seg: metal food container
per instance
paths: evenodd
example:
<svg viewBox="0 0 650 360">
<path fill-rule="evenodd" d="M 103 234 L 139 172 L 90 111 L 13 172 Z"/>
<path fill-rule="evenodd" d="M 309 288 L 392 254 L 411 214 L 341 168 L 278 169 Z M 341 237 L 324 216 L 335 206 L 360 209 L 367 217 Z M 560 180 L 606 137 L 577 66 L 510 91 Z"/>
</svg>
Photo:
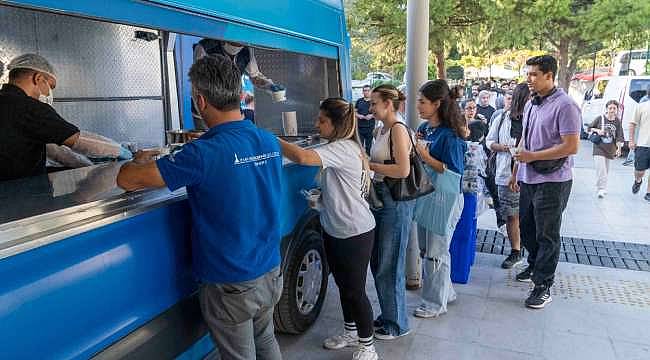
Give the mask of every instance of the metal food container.
<svg viewBox="0 0 650 360">
<path fill-rule="evenodd" d="M 177 129 L 171 130 L 166 131 L 166 144 L 170 145 L 173 144 L 184 144 L 189 142 L 199 137 L 205 133 L 206 131 L 193 129 L 194 130 L 186 130 Z"/>
</svg>

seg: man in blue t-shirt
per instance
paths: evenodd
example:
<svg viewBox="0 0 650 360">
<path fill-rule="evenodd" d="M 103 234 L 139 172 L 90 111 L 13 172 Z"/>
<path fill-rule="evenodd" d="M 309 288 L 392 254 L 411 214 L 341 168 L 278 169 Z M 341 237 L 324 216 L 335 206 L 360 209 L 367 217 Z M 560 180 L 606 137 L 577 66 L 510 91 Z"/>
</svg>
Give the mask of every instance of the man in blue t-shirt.
<svg viewBox="0 0 650 360">
<path fill-rule="evenodd" d="M 199 298 L 203 316 L 210 329 L 212 337 L 224 359 L 282 359 L 274 334 L 273 323 L 273 310 L 282 292 L 279 245 L 280 241 L 280 202 L 282 161 L 279 143 L 273 135 L 254 126 L 251 121 L 242 118 L 240 110 L 241 75 L 233 62 L 221 55 L 203 57 L 192 66 L 189 73 L 194 103 L 210 129 L 198 139 L 183 146 L 181 150 L 155 161 L 150 160 L 150 155 L 139 153 L 133 161 L 124 165 L 118 174 L 117 184 L 126 190 L 166 186 L 171 190 L 186 187 L 192 214 L 192 247 L 194 272 L 201 283 Z"/>
</svg>

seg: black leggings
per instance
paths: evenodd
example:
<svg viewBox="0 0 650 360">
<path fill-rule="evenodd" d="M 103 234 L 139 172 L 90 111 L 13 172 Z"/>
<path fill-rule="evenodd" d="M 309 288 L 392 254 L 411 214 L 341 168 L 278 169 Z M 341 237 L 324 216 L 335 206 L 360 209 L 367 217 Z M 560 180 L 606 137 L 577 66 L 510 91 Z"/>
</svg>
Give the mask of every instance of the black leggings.
<svg viewBox="0 0 650 360">
<path fill-rule="evenodd" d="M 348 323 L 354 322 L 357 327 L 359 337 L 366 338 L 373 336 L 373 311 L 366 293 L 366 278 L 368 266 L 374 244 L 374 230 L 352 237 L 344 239 L 335 238 L 324 232 L 324 246 L 328 264 L 339 290 L 344 319 Z"/>
</svg>

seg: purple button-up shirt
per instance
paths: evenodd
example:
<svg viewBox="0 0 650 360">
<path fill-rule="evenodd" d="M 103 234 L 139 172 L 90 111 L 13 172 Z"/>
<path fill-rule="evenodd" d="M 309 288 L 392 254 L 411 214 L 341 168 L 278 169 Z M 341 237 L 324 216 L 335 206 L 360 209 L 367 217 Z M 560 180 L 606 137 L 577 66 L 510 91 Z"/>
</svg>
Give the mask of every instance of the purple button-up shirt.
<svg viewBox="0 0 650 360">
<path fill-rule="evenodd" d="M 524 146 L 527 151 L 541 151 L 562 143 L 561 136 L 580 134 L 581 124 L 581 114 L 578 105 L 561 89 L 557 89 L 553 94 L 543 100 L 542 105 L 532 105 L 530 100 L 525 107 L 523 121 L 527 122 L 527 139 Z M 527 184 L 536 184 L 548 182 L 564 182 L 572 179 L 573 156 L 569 156 L 561 169 L 549 174 L 541 174 L 537 172 L 528 164 L 520 163 L 517 175 L 517 180 Z"/>
</svg>

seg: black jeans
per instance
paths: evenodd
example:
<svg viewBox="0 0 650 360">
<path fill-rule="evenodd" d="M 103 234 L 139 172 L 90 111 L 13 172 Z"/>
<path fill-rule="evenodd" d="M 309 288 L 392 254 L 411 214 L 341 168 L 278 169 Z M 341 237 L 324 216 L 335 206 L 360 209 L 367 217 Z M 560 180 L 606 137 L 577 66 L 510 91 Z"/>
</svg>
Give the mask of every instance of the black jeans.
<svg viewBox="0 0 650 360">
<path fill-rule="evenodd" d="M 528 262 L 533 271 L 532 280 L 534 284 L 552 286 L 559 257 L 561 242 L 560 231 L 563 211 L 566 208 L 572 185 L 572 180 L 564 182 L 550 182 L 538 184 L 530 184 L 520 183 L 520 228 L 522 245 L 529 251 Z"/>
<path fill-rule="evenodd" d="M 374 242 L 374 230 L 352 237 L 344 239 L 335 238 L 324 232 L 324 246 L 328 264 L 339 290 L 341 303 L 345 322 L 354 322 L 357 327 L 359 337 L 366 338 L 373 336 L 373 311 L 366 293 L 366 276 Z"/>
<path fill-rule="evenodd" d="M 360 127 L 358 128 L 360 140 L 366 151 L 369 156 L 370 154 L 370 150 L 372 145 L 373 137 L 373 133 L 374 127 Z"/>
</svg>

